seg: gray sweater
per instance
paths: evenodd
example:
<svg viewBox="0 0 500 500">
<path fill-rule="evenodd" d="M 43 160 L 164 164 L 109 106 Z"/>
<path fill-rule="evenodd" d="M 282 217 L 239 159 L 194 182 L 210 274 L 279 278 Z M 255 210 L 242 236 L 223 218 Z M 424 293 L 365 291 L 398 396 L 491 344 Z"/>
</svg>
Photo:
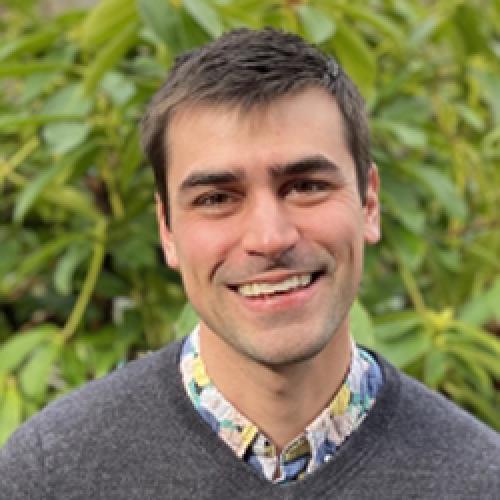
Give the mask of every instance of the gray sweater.
<svg viewBox="0 0 500 500">
<path fill-rule="evenodd" d="M 179 499 L 340 499 L 500 499 L 500 436 L 443 398 L 402 374 L 381 358 L 377 358 L 383 370 L 385 382 L 374 407 L 360 427 L 337 452 L 333 459 L 304 480 L 284 485 L 275 485 L 260 477 L 249 465 L 238 459 L 201 419 L 185 394 L 178 367 L 179 343 L 174 343 L 101 379 L 50 405 L 17 431 L 0 453 L 0 500 L 36 499 L 59 500 L 94 499 L 112 500 Z"/>
</svg>

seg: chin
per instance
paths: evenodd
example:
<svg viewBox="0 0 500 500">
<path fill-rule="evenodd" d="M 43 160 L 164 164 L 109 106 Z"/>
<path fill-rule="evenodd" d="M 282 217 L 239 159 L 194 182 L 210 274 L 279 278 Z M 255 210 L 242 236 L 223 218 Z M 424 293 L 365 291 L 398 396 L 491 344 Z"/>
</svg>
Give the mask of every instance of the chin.
<svg viewBox="0 0 500 500">
<path fill-rule="evenodd" d="M 291 340 L 286 343 L 286 345 L 278 346 L 269 345 L 267 349 L 262 349 L 262 346 L 244 349 L 245 356 L 260 364 L 274 368 L 287 366 L 304 362 L 312 359 L 318 355 L 326 346 L 332 335 L 329 335 L 327 339 L 320 338 L 315 342 L 310 342 L 306 344 L 301 342 L 295 343 Z"/>
</svg>

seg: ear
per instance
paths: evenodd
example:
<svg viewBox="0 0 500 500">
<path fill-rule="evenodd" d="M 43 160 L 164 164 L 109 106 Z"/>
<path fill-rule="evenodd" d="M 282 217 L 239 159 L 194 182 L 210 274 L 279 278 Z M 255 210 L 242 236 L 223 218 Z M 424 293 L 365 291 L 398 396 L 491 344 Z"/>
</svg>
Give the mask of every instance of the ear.
<svg viewBox="0 0 500 500">
<path fill-rule="evenodd" d="M 381 234 L 380 219 L 380 210 L 379 195 L 380 181 L 377 166 L 372 162 L 368 174 L 366 194 L 366 200 L 364 208 L 364 238 L 366 243 L 370 244 L 374 244 L 378 242 Z"/>
<path fill-rule="evenodd" d="M 155 195 L 157 223 L 158 223 L 160 240 L 167 265 L 173 269 L 178 269 L 179 267 L 176 250 L 172 234 L 168 227 L 167 228 L 165 213 L 165 208 L 157 192 Z"/>
</svg>

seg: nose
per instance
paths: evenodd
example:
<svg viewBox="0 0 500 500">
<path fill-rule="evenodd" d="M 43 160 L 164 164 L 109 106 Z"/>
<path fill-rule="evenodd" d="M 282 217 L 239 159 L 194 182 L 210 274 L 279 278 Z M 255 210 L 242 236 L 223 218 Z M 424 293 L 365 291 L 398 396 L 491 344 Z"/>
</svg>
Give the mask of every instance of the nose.
<svg viewBox="0 0 500 500">
<path fill-rule="evenodd" d="M 248 208 L 248 212 L 244 222 L 242 243 L 244 249 L 248 254 L 272 257 L 278 256 L 290 249 L 297 243 L 300 237 L 299 231 L 285 207 L 280 204 L 280 200 L 271 195 L 262 196 Z"/>
</svg>

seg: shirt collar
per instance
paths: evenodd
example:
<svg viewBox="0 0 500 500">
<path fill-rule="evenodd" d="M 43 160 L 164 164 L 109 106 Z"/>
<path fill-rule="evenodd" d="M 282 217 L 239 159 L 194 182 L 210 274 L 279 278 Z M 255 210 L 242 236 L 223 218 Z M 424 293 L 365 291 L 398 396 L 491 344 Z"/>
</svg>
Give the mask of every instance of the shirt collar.
<svg viewBox="0 0 500 500">
<path fill-rule="evenodd" d="M 180 368 L 185 389 L 195 408 L 212 429 L 233 451 L 240 458 L 246 460 L 256 467 L 267 479 L 278 481 L 285 481 L 288 475 L 292 475 L 302 467 L 302 476 L 311 472 L 331 458 L 337 449 L 360 424 L 374 403 L 376 394 L 382 383 L 381 372 L 374 358 L 369 353 L 359 348 L 351 338 L 351 356 L 350 367 L 340 388 L 327 406 L 304 430 L 301 434 L 286 445 L 279 456 L 267 437 L 246 417 L 237 410 L 218 390 L 207 375 L 204 364 L 200 356 L 198 325 L 184 341 L 180 361 Z M 274 475 L 279 463 L 280 477 L 276 480 Z"/>
</svg>

